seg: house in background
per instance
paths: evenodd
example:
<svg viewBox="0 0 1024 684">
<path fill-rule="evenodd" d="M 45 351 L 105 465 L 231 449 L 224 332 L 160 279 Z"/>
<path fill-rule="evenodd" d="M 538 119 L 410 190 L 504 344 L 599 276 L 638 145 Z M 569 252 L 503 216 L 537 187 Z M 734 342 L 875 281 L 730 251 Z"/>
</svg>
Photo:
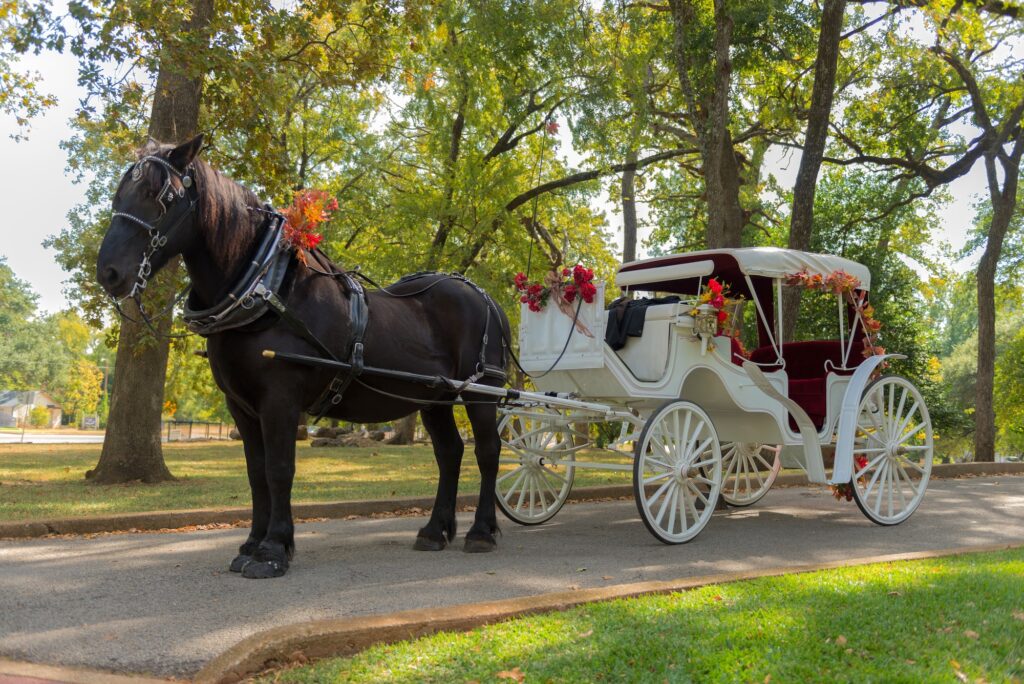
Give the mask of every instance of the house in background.
<svg viewBox="0 0 1024 684">
<path fill-rule="evenodd" d="M 30 425 L 32 410 L 37 407 L 45 408 L 49 415 L 49 421 L 47 427 L 56 428 L 61 425 L 62 409 L 48 394 L 42 391 L 0 391 L 0 427 L 24 427 Z"/>
</svg>

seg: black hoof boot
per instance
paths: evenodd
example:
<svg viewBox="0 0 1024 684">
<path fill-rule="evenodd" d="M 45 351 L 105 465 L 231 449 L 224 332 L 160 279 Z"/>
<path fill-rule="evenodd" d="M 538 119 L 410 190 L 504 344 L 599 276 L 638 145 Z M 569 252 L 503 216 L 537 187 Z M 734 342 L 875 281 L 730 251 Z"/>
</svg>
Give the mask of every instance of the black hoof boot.
<svg viewBox="0 0 1024 684">
<path fill-rule="evenodd" d="M 488 553 L 496 550 L 497 545 L 493 535 L 487 534 L 488 535 L 473 536 L 467 535 L 465 541 L 463 550 L 467 553 Z"/>
<path fill-rule="evenodd" d="M 252 556 L 245 554 L 238 554 L 231 562 L 229 569 L 230 572 L 241 573 L 246 564 L 252 561 Z"/>
<path fill-rule="evenodd" d="M 241 572 L 246 563 L 250 562 L 257 551 L 259 546 L 259 541 L 250 538 L 239 547 L 238 554 L 232 561 L 229 567 L 230 572 L 239 573 Z"/>
<path fill-rule="evenodd" d="M 263 579 L 281 577 L 288 571 L 288 565 L 287 561 L 270 560 L 271 561 L 261 561 L 251 560 L 244 565 L 241 572 L 243 577 L 249 579 Z"/>
<path fill-rule="evenodd" d="M 430 538 L 430 537 L 422 535 L 418 535 L 414 544 L 414 550 L 421 551 L 440 551 L 447 547 L 447 542 L 443 536 L 439 539 Z"/>
<path fill-rule="evenodd" d="M 243 565 L 241 572 L 242 576 L 249 579 L 264 579 L 284 576 L 289 567 L 289 554 L 281 543 L 261 542 L 251 560 Z"/>
</svg>

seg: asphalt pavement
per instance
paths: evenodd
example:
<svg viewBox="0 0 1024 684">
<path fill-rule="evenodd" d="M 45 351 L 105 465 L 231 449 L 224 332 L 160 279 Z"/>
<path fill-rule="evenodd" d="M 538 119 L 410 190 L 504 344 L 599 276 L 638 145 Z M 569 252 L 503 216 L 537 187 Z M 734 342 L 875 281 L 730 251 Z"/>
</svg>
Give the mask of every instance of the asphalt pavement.
<svg viewBox="0 0 1024 684">
<path fill-rule="evenodd" d="M 919 510 L 903 525 L 885 528 L 871 524 L 853 503 L 835 501 L 824 488 L 795 487 L 774 490 L 755 507 L 718 513 L 695 541 L 681 546 L 664 546 L 647 533 L 631 500 L 569 505 L 545 525 L 524 528 L 499 517 L 504 531 L 496 553 L 472 555 L 453 547 L 437 554 L 412 551 L 415 532 L 425 521 L 418 517 L 342 520 L 301 524 L 297 530 L 297 556 L 287 577 L 274 580 L 246 580 L 225 570 L 246 530 L 240 529 L 0 542 L 0 656 L 21 660 L 179 677 L 192 675 L 209 660 L 251 634 L 276 626 L 313 620 L 452 605 L 620 583 L 681 578 L 770 567 L 783 567 L 877 555 L 976 545 L 1024 542 L 1024 476 L 933 481 Z M 460 514 L 460 532 L 468 530 L 471 514 Z"/>
</svg>

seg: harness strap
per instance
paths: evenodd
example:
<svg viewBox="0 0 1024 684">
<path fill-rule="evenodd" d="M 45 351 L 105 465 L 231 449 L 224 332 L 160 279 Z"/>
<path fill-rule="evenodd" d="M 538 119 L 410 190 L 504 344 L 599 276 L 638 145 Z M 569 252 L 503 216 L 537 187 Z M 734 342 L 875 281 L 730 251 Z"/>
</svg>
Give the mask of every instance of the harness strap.
<svg viewBox="0 0 1024 684">
<path fill-rule="evenodd" d="M 253 294 L 267 302 L 269 306 L 290 329 L 312 345 L 329 359 L 336 361 L 339 360 L 308 327 L 301 319 L 293 315 L 275 293 L 259 283 L 254 290 Z"/>
<path fill-rule="evenodd" d="M 361 375 L 364 365 L 364 337 L 368 319 L 368 308 L 365 296 L 365 291 L 357 281 L 345 273 L 340 273 L 335 276 L 342 279 L 349 291 L 350 319 L 352 330 L 348 362 L 351 366 L 350 370 L 338 372 L 325 389 L 306 412 L 314 417 L 314 423 L 318 421 L 332 408 L 342 401 L 344 393 L 355 378 Z"/>
</svg>

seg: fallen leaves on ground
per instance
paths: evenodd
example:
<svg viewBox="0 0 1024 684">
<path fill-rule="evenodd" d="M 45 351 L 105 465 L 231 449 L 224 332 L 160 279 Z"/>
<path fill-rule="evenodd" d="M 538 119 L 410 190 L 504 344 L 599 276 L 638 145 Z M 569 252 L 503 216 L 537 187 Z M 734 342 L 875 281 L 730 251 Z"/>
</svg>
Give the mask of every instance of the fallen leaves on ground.
<svg viewBox="0 0 1024 684">
<path fill-rule="evenodd" d="M 844 635 L 840 635 L 836 637 L 835 641 L 836 645 L 841 646 L 843 646 L 847 644 L 847 640 L 845 636 Z"/>
<path fill-rule="evenodd" d="M 495 676 L 499 679 L 503 679 L 512 680 L 517 682 L 521 682 L 525 679 L 525 675 L 518 666 L 510 670 L 500 671 Z"/>
</svg>

